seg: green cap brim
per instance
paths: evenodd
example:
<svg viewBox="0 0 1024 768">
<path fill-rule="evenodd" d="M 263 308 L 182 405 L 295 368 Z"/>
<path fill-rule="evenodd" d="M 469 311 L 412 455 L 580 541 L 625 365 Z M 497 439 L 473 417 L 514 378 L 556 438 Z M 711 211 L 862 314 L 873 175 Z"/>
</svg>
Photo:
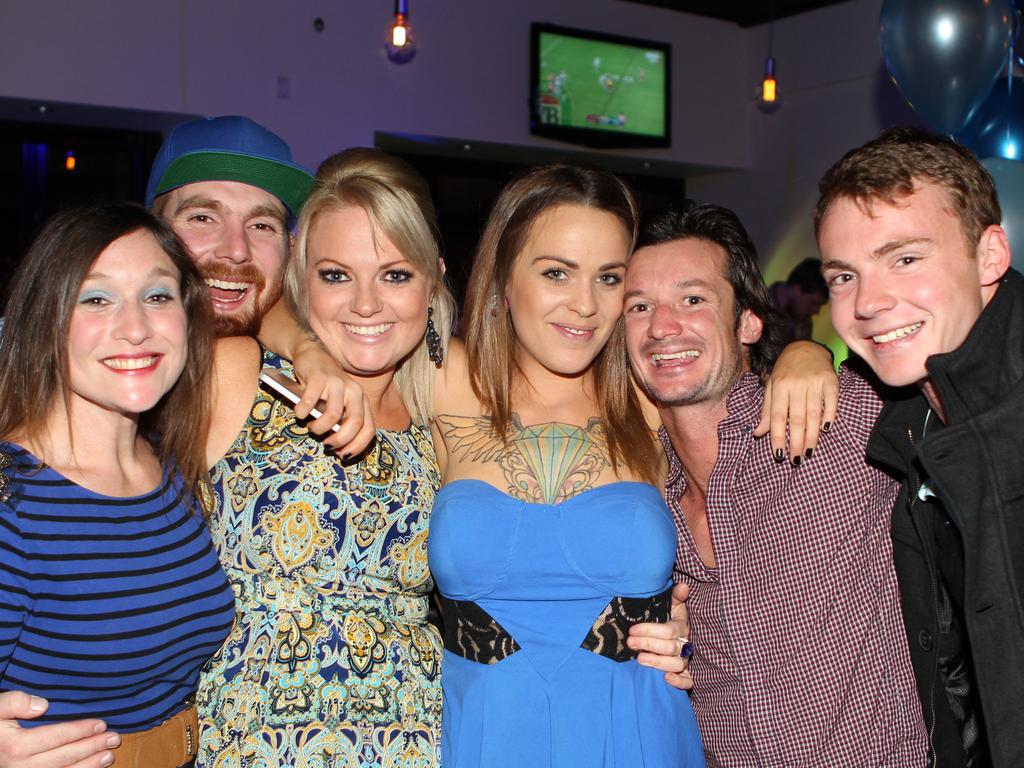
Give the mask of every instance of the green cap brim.
<svg viewBox="0 0 1024 768">
<path fill-rule="evenodd" d="M 163 174 L 154 192 L 154 197 L 190 183 L 205 181 L 237 181 L 265 190 L 280 199 L 292 216 L 297 216 L 312 189 L 314 179 L 305 169 L 260 157 L 212 152 L 197 152 L 184 155 L 173 162 Z"/>
</svg>

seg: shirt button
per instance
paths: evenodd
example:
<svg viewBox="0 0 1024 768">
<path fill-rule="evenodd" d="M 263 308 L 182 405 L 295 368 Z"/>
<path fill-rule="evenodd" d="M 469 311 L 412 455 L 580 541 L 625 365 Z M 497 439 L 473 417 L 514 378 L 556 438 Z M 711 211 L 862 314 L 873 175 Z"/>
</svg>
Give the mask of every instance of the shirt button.
<svg viewBox="0 0 1024 768">
<path fill-rule="evenodd" d="M 933 647 L 933 639 L 931 634 L 927 629 L 922 629 L 918 634 L 918 642 L 921 648 L 925 651 L 930 651 Z"/>
</svg>

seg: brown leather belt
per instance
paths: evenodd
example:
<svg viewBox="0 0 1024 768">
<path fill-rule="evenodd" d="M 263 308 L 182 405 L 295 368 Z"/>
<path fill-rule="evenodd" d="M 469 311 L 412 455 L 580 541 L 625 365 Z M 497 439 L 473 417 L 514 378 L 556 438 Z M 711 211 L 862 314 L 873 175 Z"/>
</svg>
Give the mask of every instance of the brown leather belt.
<svg viewBox="0 0 1024 768">
<path fill-rule="evenodd" d="M 198 727 L 197 712 L 193 703 L 161 724 L 145 731 L 121 735 L 121 745 L 114 750 L 115 763 L 118 768 L 179 768 L 192 762 L 197 753 L 198 741 Z"/>
</svg>

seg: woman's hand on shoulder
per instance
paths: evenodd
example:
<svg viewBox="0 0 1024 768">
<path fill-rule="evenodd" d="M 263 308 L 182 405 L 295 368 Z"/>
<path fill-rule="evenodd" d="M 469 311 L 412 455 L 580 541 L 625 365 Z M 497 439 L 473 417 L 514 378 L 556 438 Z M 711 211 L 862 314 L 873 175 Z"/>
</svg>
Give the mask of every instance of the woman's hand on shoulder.
<svg viewBox="0 0 1024 768">
<path fill-rule="evenodd" d="M 771 451 L 777 460 L 782 461 L 787 454 L 787 421 L 788 425 L 788 454 L 794 465 L 810 458 L 816 445 L 820 431 L 828 431 L 835 420 L 839 394 L 838 380 L 830 351 L 825 347 L 812 341 L 798 341 L 787 346 L 780 356 L 767 383 L 761 419 L 753 433 L 757 438 L 771 431 Z"/>
<path fill-rule="evenodd" d="M 101 768 L 112 764 L 115 756 L 114 750 L 120 743 L 120 737 L 115 733 L 106 731 L 106 725 L 102 720 L 87 719 L 29 728 L 22 728 L 17 721 L 33 719 L 45 713 L 49 703 L 44 699 L 19 691 L 0 692 L 0 768 Z"/>
<path fill-rule="evenodd" d="M 322 414 L 305 425 L 314 434 L 324 436 L 324 444 L 343 455 L 357 455 L 367 448 L 375 435 L 375 425 L 368 401 L 361 388 L 337 363 L 317 341 L 307 340 L 296 346 L 292 362 L 297 378 L 305 386 L 301 397 L 294 409 L 298 418 L 306 418 L 315 406 Z M 340 428 L 332 434 L 331 430 L 337 423 Z"/>
</svg>

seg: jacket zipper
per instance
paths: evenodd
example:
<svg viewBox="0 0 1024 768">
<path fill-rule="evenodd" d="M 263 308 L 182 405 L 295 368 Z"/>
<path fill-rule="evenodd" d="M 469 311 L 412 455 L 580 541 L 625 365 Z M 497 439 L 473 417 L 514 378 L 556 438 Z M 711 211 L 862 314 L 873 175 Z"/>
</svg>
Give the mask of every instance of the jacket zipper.
<svg viewBox="0 0 1024 768">
<path fill-rule="evenodd" d="M 932 588 L 933 607 L 934 613 L 936 630 L 940 627 L 938 587 L 933 563 L 917 523 L 914 506 L 919 497 L 920 488 L 922 484 L 917 470 L 912 468 L 918 491 L 908 498 L 911 520 L 922 544 L 922 551 L 927 565 Z M 938 768 L 938 757 L 934 741 L 934 736 L 936 725 L 935 689 L 938 672 L 937 659 L 932 670 L 929 697 L 930 717 L 928 739 L 931 758 L 931 768 Z M 911 428 L 907 427 L 907 434 L 912 450 L 916 447 Z M 934 639 L 934 651 L 937 657 L 939 638 L 938 633 Z"/>
</svg>

